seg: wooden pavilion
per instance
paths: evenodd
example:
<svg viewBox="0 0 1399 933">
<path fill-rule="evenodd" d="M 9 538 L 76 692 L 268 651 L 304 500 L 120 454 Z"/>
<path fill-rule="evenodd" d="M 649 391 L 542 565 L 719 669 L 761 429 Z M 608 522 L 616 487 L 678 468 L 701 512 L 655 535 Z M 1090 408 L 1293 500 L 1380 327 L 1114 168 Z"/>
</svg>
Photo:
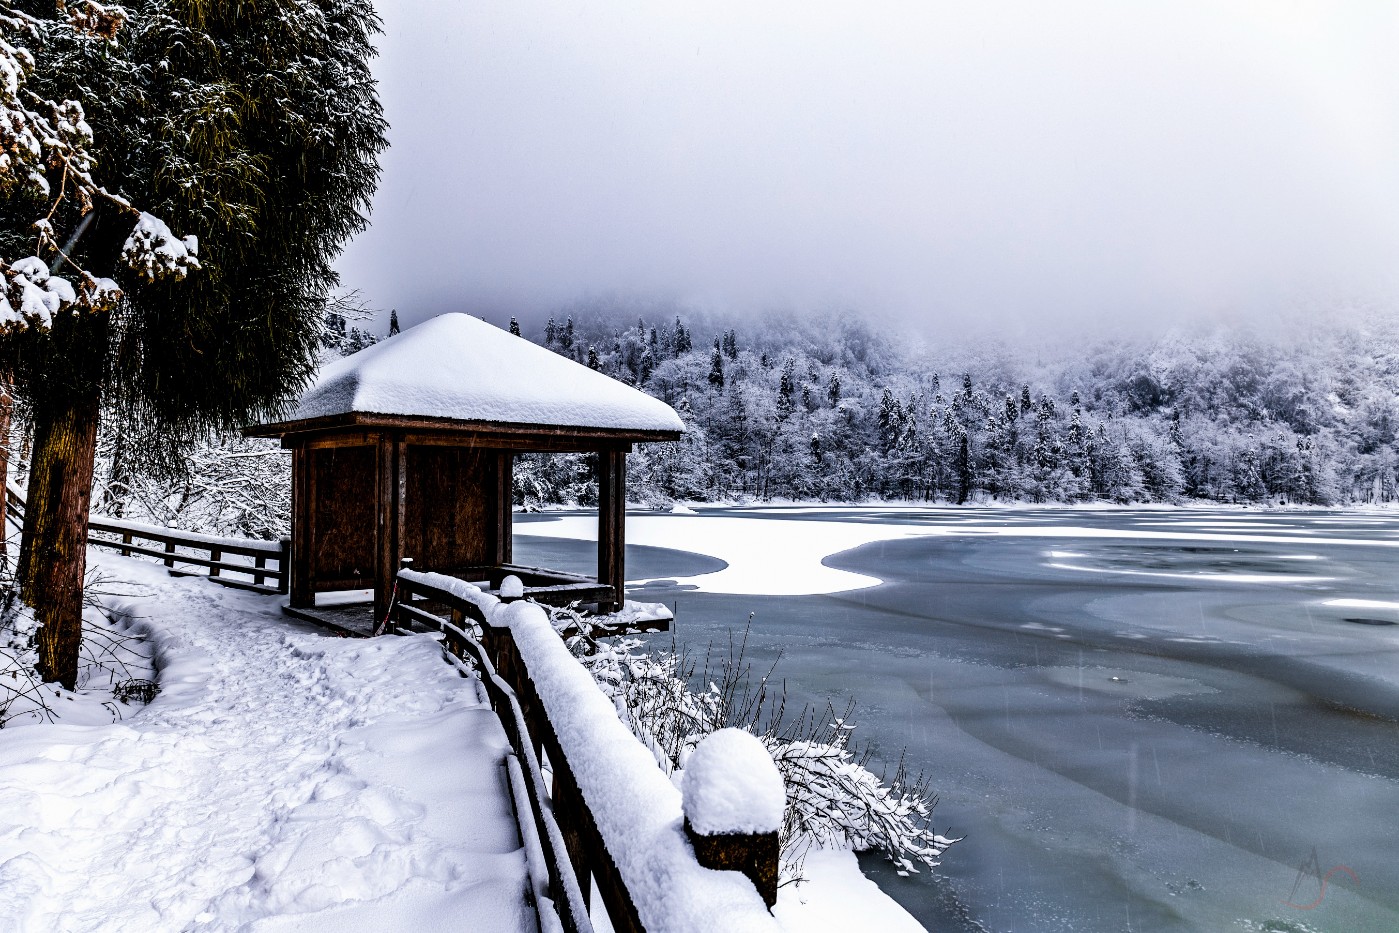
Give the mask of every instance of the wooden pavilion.
<svg viewBox="0 0 1399 933">
<path fill-rule="evenodd" d="M 520 576 L 529 594 L 545 602 L 596 602 L 601 612 L 621 606 L 624 596 L 625 457 L 635 442 L 677 440 L 684 426 L 670 406 L 620 382 L 468 315 L 447 313 L 325 367 L 285 420 L 245 428 L 247 436 L 278 437 L 293 453 L 291 608 L 310 609 L 320 593 L 373 588 L 376 619 L 388 612 L 396 570 L 409 557 L 413 567 L 497 586 L 508 573 Z M 512 563 L 512 472 L 514 455 L 524 452 L 590 452 L 598 454 L 598 571 L 593 578 Z"/>
</svg>

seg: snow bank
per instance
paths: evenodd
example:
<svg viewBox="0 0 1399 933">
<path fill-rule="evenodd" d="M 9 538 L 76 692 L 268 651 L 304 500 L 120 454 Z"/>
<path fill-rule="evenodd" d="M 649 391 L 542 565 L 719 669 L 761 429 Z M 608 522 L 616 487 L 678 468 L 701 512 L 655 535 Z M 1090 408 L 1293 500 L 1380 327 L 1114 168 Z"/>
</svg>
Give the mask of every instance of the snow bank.
<svg viewBox="0 0 1399 933">
<path fill-rule="evenodd" d="M 703 739 L 685 761 L 681 787 L 684 815 L 695 832 L 705 836 L 739 833 L 756 834 L 777 832 L 782 827 L 786 796 L 782 777 L 763 743 L 750 733 L 737 728 L 725 728 L 712 733 Z"/>
<path fill-rule="evenodd" d="M 629 430 L 683 431 L 683 422 L 669 405 L 607 376 L 466 314 L 443 314 L 325 367 L 288 417 L 289 421 L 355 412 L 449 418 L 461 420 Z"/>
<path fill-rule="evenodd" d="M 785 929 L 807 933 L 852 933 L 856 931 L 878 931 L 882 933 L 923 933 L 924 929 L 909 913 L 862 873 L 854 853 L 841 849 L 813 849 L 806 854 L 803 864 L 804 882 L 782 888 L 774 913 Z"/>
<path fill-rule="evenodd" d="M 525 897 L 526 866 L 504 776 L 505 734 L 475 681 L 443 662 L 440 646 L 430 638 L 335 639 L 288 622 L 275 599 L 166 575 L 164 568 L 116 556 L 92 554 L 107 575 L 140 589 L 121 600 L 123 616 L 155 645 L 161 692 L 150 706 L 118 723 L 100 726 L 58 725 L 0 731 L 0 930 L 184 930 L 409 931 L 474 928 L 508 932 L 539 928 Z"/>
</svg>

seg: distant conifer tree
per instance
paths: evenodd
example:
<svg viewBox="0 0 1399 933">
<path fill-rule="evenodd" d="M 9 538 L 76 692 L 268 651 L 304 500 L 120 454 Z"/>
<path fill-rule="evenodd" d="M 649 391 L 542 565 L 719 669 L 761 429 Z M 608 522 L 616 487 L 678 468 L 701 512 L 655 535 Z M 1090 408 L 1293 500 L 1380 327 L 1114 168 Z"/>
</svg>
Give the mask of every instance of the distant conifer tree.
<svg viewBox="0 0 1399 933">
<path fill-rule="evenodd" d="M 711 367 L 708 377 L 709 383 L 722 391 L 726 382 L 723 368 L 723 357 L 720 338 L 715 338 L 711 359 Z"/>
<path fill-rule="evenodd" d="M 957 478 L 958 486 L 957 505 L 965 504 L 972 490 L 973 482 L 969 440 L 967 432 L 963 429 L 960 433 L 958 445 L 957 464 Z"/>
<path fill-rule="evenodd" d="M 516 317 L 512 316 L 509 322 L 509 332 L 513 335 L 517 336 L 522 336 L 520 326 Z"/>
<path fill-rule="evenodd" d="M 601 366 L 599 356 L 595 346 L 589 345 L 587 353 L 587 364 L 590 369 L 595 370 L 600 370 Z"/>
<path fill-rule="evenodd" d="M 784 364 L 779 381 L 779 387 L 777 409 L 779 420 L 784 420 L 794 411 L 794 397 L 796 388 L 795 375 L 795 361 L 789 358 Z"/>
<path fill-rule="evenodd" d="M 559 332 L 558 326 L 552 315 L 548 320 L 545 327 L 545 346 L 552 348 L 558 338 Z"/>
<path fill-rule="evenodd" d="M 691 351 L 693 347 L 691 336 L 678 315 L 675 321 L 672 343 L 674 354 L 678 357 Z"/>
</svg>

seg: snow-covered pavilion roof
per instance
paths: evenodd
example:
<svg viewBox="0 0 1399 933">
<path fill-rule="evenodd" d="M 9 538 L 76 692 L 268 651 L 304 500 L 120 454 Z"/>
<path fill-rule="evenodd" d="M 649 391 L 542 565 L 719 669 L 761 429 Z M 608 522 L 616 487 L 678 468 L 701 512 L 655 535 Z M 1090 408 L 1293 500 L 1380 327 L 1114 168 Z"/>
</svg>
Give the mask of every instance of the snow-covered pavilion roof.
<svg viewBox="0 0 1399 933">
<path fill-rule="evenodd" d="M 683 432 L 683 422 L 669 405 L 621 382 L 462 312 L 440 315 L 324 367 L 283 422 L 251 429 L 247 433 L 274 434 L 348 416 L 389 416 L 504 425 L 523 425 L 623 433 Z"/>
</svg>

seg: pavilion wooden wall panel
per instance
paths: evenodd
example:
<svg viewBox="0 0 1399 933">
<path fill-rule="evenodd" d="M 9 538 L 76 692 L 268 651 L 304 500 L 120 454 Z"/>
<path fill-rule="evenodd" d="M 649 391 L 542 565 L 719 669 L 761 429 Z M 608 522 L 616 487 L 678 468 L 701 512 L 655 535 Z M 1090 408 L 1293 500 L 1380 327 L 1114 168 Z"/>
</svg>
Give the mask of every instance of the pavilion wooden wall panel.
<svg viewBox="0 0 1399 933">
<path fill-rule="evenodd" d="M 404 499 L 403 556 L 414 558 L 414 569 L 448 572 L 461 568 L 494 563 L 497 555 L 499 522 L 496 506 L 499 459 L 497 450 L 409 444 L 406 453 L 407 486 Z"/>
<path fill-rule="evenodd" d="M 311 526 L 309 539 L 311 582 L 315 591 L 354 589 L 373 586 L 375 582 L 376 534 L 376 491 L 374 479 L 375 449 L 372 445 L 304 449 L 307 460 Z"/>
</svg>

